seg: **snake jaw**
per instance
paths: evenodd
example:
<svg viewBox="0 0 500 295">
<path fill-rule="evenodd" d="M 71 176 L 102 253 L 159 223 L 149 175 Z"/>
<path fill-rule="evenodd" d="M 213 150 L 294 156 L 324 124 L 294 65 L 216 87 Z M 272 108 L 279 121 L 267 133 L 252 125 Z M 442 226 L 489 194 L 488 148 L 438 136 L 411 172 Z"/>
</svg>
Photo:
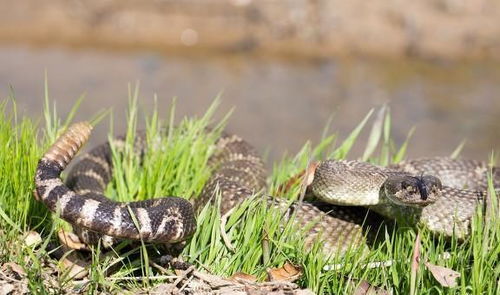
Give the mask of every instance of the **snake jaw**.
<svg viewBox="0 0 500 295">
<path fill-rule="evenodd" d="M 406 175 L 402 176 L 392 176 L 387 178 L 382 187 L 383 196 L 387 201 L 398 205 L 421 208 L 433 203 L 441 197 L 441 183 L 439 179 L 433 176 L 426 176 L 417 177 Z"/>
</svg>

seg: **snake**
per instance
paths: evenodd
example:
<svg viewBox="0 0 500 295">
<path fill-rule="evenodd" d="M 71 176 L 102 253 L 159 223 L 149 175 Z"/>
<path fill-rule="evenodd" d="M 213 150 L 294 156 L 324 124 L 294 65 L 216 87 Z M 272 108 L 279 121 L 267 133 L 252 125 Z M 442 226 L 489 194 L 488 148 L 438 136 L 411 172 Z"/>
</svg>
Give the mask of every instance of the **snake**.
<svg viewBox="0 0 500 295">
<path fill-rule="evenodd" d="M 116 138 L 113 143 L 109 141 L 95 147 L 80 157 L 80 161 L 75 163 L 64 182 L 60 176 L 90 136 L 92 127 L 88 122 L 80 122 L 72 125 L 49 147 L 38 162 L 35 175 L 35 198 L 44 203 L 49 210 L 72 225 L 75 232 L 83 243 L 92 244 L 99 240 L 106 246 L 111 246 L 118 240 L 124 239 L 163 244 L 175 244 L 189 239 L 196 230 L 196 215 L 206 205 L 214 201 L 216 194 L 221 195 L 220 210 L 222 216 L 252 196 L 259 195 L 268 207 L 278 209 L 284 221 L 291 221 L 299 228 L 304 229 L 306 246 L 310 247 L 318 238 L 325 253 L 343 253 L 349 249 L 370 243 L 375 231 L 384 223 L 380 216 L 369 213 L 372 210 L 386 216 L 399 218 L 409 211 L 415 222 L 427 222 L 433 231 L 450 234 L 450 229 L 468 227 L 471 219 L 471 211 L 484 201 L 484 192 L 449 188 L 441 183 L 440 174 L 432 175 L 425 165 L 435 166 L 432 161 L 406 162 L 394 167 L 379 167 L 368 163 L 353 161 L 323 161 L 315 170 L 313 180 L 308 189 L 314 193 L 320 201 L 291 201 L 285 198 L 265 195 L 267 177 L 263 161 L 253 147 L 239 136 L 223 132 L 216 141 L 214 151 L 207 162 L 213 171 L 201 192 L 193 201 L 180 197 L 159 197 L 142 201 L 120 202 L 108 198 L 103 194 L 113 175 L 112 144 L 124 146 L 124 138 Z M 135 146 L 142 151 L 148 148 L 144 136 L 138 135 Z M 341 199 L 348 195 L 363 199 L 365 203 Z M 471 162 L 478 172 L 483 172 L 484 164 Z M 442 218 L 443 212 L 459 217 Z M 437 212 L 442 206 L 450 206 L 447 211 Z M 451 162 L 461 167 L 465 162 Z M 469 233 L 465 230 L 461 230 L 461 236 Z M 367 209 L 358 206 L 363 204 Z"/>
<path fill-rule="evenodd" d="M 471 231 L 471 223 L 477 210 L 484 210 L 488 193 L 488 174 L 491 174 L 492 185 L 497 194 L 500 187 L 500 171 L 499 167 L 493 167 L 484 162 L 468 159 L 456 159 L 448 157 L 430 157 L 404 161 L 384 167 L 363 162 L 348 160 L 327 160 L 322 162 L 315 171 L 314 182 L 311 188 L 313 195 L 326 202 L 339 205 L 350 205 L 365 206 L 385 217 L 394 219 L 403 225 L 422 225 L 433 233 L 449 237 L 455 237 L 462 241 L 469 236 Z M 411 200 L 406 200 L 405 195 L 417 189 L 426 202 L 420 202 L 415 206 L 411 205 Z M 401 193 L 400 198 L 391 197 Z"/>
</svg>

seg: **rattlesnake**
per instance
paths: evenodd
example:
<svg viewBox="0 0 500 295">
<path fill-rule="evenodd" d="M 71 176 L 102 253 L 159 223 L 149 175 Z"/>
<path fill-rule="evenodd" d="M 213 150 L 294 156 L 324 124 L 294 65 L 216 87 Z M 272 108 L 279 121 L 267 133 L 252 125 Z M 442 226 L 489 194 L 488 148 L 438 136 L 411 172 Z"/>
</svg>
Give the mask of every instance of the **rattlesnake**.
<svg viewBox="0 0 500 295">
<path fill-rule="evenodd" d="M 71 224 L 83 242 L 94 243 L 100 236 L 110 246 L 116 238 L 131 239 L 157 243 L 174 243 L 188 239 L 196 229 L 195 214 L 208 202 L 212 200 L 216 191 L 220 192 L 222 201 L 220 209 L 223 214 L 247 198 L 264 190 L 266 177 L 264 166 L 253 147 L 238 136 L 223 133 L 217 141 L 215 151 L 209 160 L 213 173 L 193 205 L 185 199 L 176 197 L 158 198 L 143 201 L 120 203 L 106 198 L 102 193 L 112 177 L 111 143 L 106 143 L 96 147 L 82 157 L 81 161 L 75 164 L 67 178 L 66 185 L 59 176 L 91 134 L 91 127 L 88 123 L 82 122 L 73 125 L 51 146 L 38 163 L 35 179 L 36 195 L 49 209 Z M 305 242 L 310 243 L 321 234 L 324 251 L 328 253 L 338 253 L 366 242 L 366 236 L 373 233 L 372 228 L 380 225 L 380 219 L 360 207 L 339 206 L 321 203 L 301 202 L 291 202 L 285 199 L 269 197 L 263 197 L 269 206 L 280 209 L 285 221 L 293 217 L 293 222 L 302 228 L 308 228 Z M 441 198 L 438 193 L 439 184 L 433 179 L 429 182 L 418 181 L 407 187 L 413 187 L 404 194 L 403 201 L 408 196 L 419 208 L 411 210 L 422 210 L 422 206 L 432 203 L 436 204 Z M 358 162 L 350 162 L 348 166 L 364 167 L 371 171 L 379 171 L 382 176 L 379 180 L 377 191 L 390 191 L 392 186 L 416 178 L 405 172 L 399 172 L 397 181 L 382 168 Z M 330 197 L 321 189 L 326 182 L 324 177 L 332 170 L 324 170 L 333 162 L 327 161 L 317 167 L 311 190 L 320 197 L 331 202 Z M 422 183 L 427 184 L 434 192 L 422 197 Z M 475 205 L 482 201 L 478 194 L 465 197 Z M 146 148 L 143 144 L 139 144 L 139 148 Z M 119 138 L 116 143 L 124 143 Z M 401 194 L 392 197 L 401 198 Z M 397 170 L 393 166 L 391 171 Z"/>
<path fill-rule="evenodd" d="M 324 201 L 339 205 L 352 205 L 365 206 L 382 215 L 396 220 L 401 224 L 413 225 L 422 224 L 431 231 L 449 237 L 454 236 L 460 239 L 464 239 L 470 234 L 471 222 L 478 207 L 484 206 L 487 195 L 488 179 L 488 174 L 491 170 L 494 188 L 500 188 L 500 170 L 496 167 L 490 167 L 484 162 L 466 159 L 453 159 L 445 157 L 436 157 L 404 161 L 387 167 L 383 167 L 361 162 L 344 160 L 340 161 L 328 160 L 323 162 L 317 167 L 311 189 L 314 195 Z M 425 206 L 404 206 L 404 204 L 395 204 L 399 200 L 389 200 L 387 190 L 392 190 L 396 193 L 404 193 L 407 186 L 411 191 L 417 188 L 423 197 L 429 199 Z M 399 181 L 400 176 L 405 180 Z"/>
</svg>

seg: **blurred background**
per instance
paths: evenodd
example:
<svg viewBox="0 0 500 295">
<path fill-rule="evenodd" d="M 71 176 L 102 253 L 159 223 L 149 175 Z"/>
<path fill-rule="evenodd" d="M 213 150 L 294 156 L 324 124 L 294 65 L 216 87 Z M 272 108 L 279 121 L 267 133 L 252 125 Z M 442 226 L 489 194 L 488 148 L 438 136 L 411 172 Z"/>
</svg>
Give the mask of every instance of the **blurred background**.
<svg viewBox="0 0 500 295">
<path fill-rule="evenodd" d="M 140 81 L 140 104 L 146 112 L 152 110 L 156 93 L 160 112 L 166 118 L 173 97 L 177 97 L 177 117 L 201 115 L 217 95 L 222 94 L 221 115 L 235 107 L 227 129 L 244 137 L 272 160 L 278 160 L 284 152 L 295 153 L 308 140 L 318 142 L 332 114 L 330 130 L 338 131 L 343 138 L 358 124 L 370 109 L 388 103 L 393 117 L 393 136 L 399 145 L 413 126 L 417 128 L 408 151 L 409 157 L 448 155 L 465 139 L 464 156 L 484 160 L 500 146 L 500 2 L 493 0 L 424 0 L 411 2 L 400 0 L 147 0 L 28 0 L 10 1 L 0 0 L 0 97 L 5 98 L 13 91 L 20 111 L 35 118 L 42 118 L 45 71 L 48 77 L 50 96 L 56 102 L 59 114 L 64 116 L 82 93 L 86 97 L 76 117 L 77 121 L 88 119 L 104 108 L 113 108 L 116 134 L 123 132 L 128 101 L 128 85 Z M 92 138 L 93 143 L 104 141 L 109 127 L 106 119 L 98 127 Z M 361 143 L 350 157 L 356 157 L 365 146 Z"/>
</svg>

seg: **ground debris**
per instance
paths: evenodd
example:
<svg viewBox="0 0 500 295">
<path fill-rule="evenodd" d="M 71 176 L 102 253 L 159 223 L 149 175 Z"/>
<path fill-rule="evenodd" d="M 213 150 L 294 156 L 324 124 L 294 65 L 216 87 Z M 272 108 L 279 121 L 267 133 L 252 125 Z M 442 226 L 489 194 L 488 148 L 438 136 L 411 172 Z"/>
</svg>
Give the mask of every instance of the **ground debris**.
<svg viewBox="0 0 500 295">
<path fill-rule="evenodd" d="M 71 232 L 64 231 L 63 229 L 62 229 L 58 231 L 58 238 L 62 245 L 64 245 L 70 249 L 77 250 L 88 250 L 88 246 L 81 242 L 77 235 Z"/>
<path fill-rule="evenodd" d="M 80 294 L 78 289 L 74 288 L 73 280 L 67 275 L 75 272 L 74 267 L 76 263 L 82 261 L 69 261 L 76 253 L 67 251 L 70 249 L 53 246 L 50 242 L 47 248 L 39 248 L 42 243 L 41 235 L 34 231 L 30 231 L 25 233 L 20 234 L 18 239 L 12 240 L 12 245 L 7 245 L 15 250 L 10 253 L 15 257 L 17 255 L 25 257 L 18 261 L 8 261 L 0 262 L 0 295 L 18 295 L 43 293 L 67 295 Z M 57 262 L 56 260 L 51 259 L 52 255 L 48 255 L 47 250 L 52 254 L 59 253 L 62 258 L 67 260 L 66 265 L 64 261 Z M 27 248 L 34 255 L 26 255 L 22 252 Z M 40 282 L 38 284 L 29 283 L 34 279 Z M 39 259 L 36 263 L 32 259 Z M 78 276 L 74 275 L 73 279 Z M 16 244 L 15 242 L 22 244 Z"/>
<path fill-rule="evenodd" d="M 252 282 L 256 282 L 257 281 L 257 277 L 255 277 L 255 276 L 240 272 L 237 272 L 228 278 L 229 280 L 239 282 L 237 281 L 244 280 Z"/>
<path fill-rule="evenodd" d="M 429 262 L 425 262 L 425 265 L 427 268 L 431 273 L 435 279 L 439 282 L 441 286 L 446 287 L 456 287 L 457 285 L 456 279 L 460 277 L 460 273 L 448 268 L 436 265 L 433 264 Z"/>
<path fill-rule="evenodd" d="M 34 247 L 42 243 L 42 239 L 39 233 L 35 231 L 30 231 L 24 235 L 24 243 L 29 247 Z"/>
<path fill-rule="evenodd" d="M 0 295 L 21 295 L 29 293 L 27 286 L 28 281 L 26 278 L 24 271 L 19 272 L 15 270 L 17 264 L 13 263 L 4 263 L 0 268 Z"/>
<path fill-rule="evenodd" d="M 382 288 L 371 285 L 368 281 L 364 280 L 362 280 L 359 284 L 354 291 L 353 295 L 388 295 L 392 293 Z"/>
<path fill-rule="evenodd" d="M 135 277 L 131 276 L 115 277 L 107 275 L 108 280 L 118 282 L 152 280 L 161 283 L 152 287 L 128 290 L 127 294 L 217 294 L 256 295 L 264 294 L 285 295 L 309 295 L 314 293 L 307 289 L 302 289 L 296 284 L 292 282 L 302 276 L 302 269 L 287 262 L 282 267 L 268 270 L 269 282 L 257 282 L 257 277 L 243 273 L 237 273 L 227 278 L 201 271 L 193 265 L 173 256 L 166 255 L 160 258 L 160 264 L 168 265 L 168 270 L 151 260 L 151 265 L 159 270 L 159 275 L 144 277 Z M 31 232 L 23 235 L 25 245 L 31 247 L 35 252 L 48 250 L 50 255 L 43 254 L 38 265 L 40 269 L 36 270 L 31 269 L 33 262 L 29 256 L 21 263 L 12 262 L 0 263 L 0 295 L 19 295 L 32 294 L 36 290 L 31 289 L 29 282 L 34 278 L 42 283 L 36 291 L 68 295 L 82 294 L 89 291 L 88 287 L 91 279 L 87 270 L 89 261 L 79 255 L 79 251 L 70 249 L 66 244 L 55 246 L 49 242 L 47 249 L 36 249 L 40 244 L 38 234 Z M 59 238 L 63 237 L 65 241 L 69 241 L 71 237 L 60 232 Z M 106 293 L 107 288 L 103 287 L 100 294 L 116 294 L 114 293 Z"/>
<path fill-rule="evenodd" d="M 6 262 L 8 263 L 4 263 L 1 268 L 2 271 L 9 271 L 14 275 L 17 280 L 21 279 L 26 276 L 26 273 L 20 265 L 16 263 L 12 262 Z"/>
<path fill-rule="evenodd" d="M 284 267 L 269 269 L 267 270 L 269 281 L 273 282 L 274 281 L 281 281 L 292 282 L 300 278 L 302 274 L 302 270 L 300 267 L 292 265 L 291 263 L 287 262 L 282 266 Z"/>
<path fill-rule="evenodd" d="M 84 260 L 78 257 L 77 253 L 71 252 L 59 261 L 59 267 L 62 274 L 67 275 L 71 279 L 82 279 L 88 276 L 88 269 L 90 262 Z"/>
<path fill-rule="evenodd" d="M 135 294 L 155 294 L 159 295 L 170 294 L 219 294 L 223 295 L 227 294 L 248 295 L 272 294 L 277 295 L 285 294 L 294 295 L 309 295 L 314 293 L 307 289 L 302 289 L 297 285 L 293 283 L 284 281 L 262 282 L 255 282 L 240 276 L 233 276 L 227 279 L 222 277 L 194 270 L 189 270 L 180 276 L 181 280 L 177 280 L 173 283 L 169 283 L 161 284 L 148 291 L 141 291 Z"/>
</svg>

